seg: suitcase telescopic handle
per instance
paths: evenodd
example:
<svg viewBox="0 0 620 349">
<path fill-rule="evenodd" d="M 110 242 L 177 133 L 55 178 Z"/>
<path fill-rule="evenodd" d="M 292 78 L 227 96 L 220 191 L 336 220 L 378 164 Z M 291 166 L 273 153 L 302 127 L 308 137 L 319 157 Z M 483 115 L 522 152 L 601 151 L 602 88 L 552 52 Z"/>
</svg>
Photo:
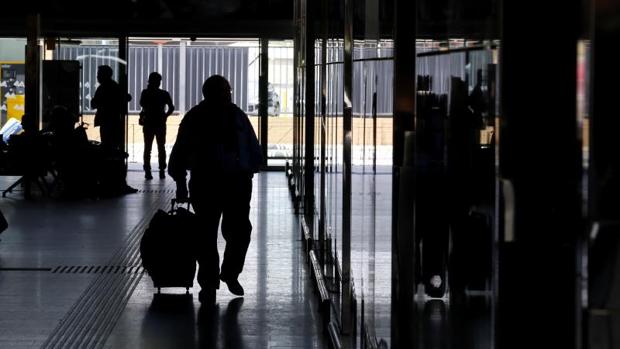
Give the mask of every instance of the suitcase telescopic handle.
<svg viewBox="0 0 620 349">
<path fill-rule="evenodd" d="M 185 203 L 187 204 L 187 208 L 189 211 L 191 203 L 191 199 L 189 198 L 181 200 L 174 198 L 172 199 L 171 200 L 171 212 L 173 212 L 176 210 L 177 204 L 181 204 Z"/>
</svg>

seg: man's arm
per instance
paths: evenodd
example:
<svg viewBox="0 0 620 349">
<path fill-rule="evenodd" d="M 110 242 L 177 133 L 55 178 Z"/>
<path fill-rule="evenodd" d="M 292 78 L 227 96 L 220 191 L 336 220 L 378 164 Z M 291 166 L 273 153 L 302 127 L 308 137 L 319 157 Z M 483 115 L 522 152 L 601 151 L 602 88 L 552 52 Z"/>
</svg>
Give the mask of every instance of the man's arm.
<svg viewBox="0 0 620 349">
<path fill-rule="evenodd" d="M 191 151 L 190 136 L 191 138 L 190 128 L 188 125 L 188 116 L 186 115 L 180 124 L 176 140 L 170 156 L 168 170 L 169 175 L 174 179 L 177 185 L 177 199 L 182 200 L 187 199 L 188 195 L 186 176 L 187 176 L 187 171 L 189 167 L 189 152 Z"/>
<path fill-rule="evenodd" d="M 170 116 L 173 112 L 174 112 L 175 108 L 172 101 L 170 94 L 167 92 L 166 91 L 166 95 L 167 101 L 166 99 L 167 108 L 166 117 Z"/>
<path fill-rule="evenodd" d="M 99 88 L 97 88 L 93 97 L 91 100 L 91 109 L 97 109 L 98 107 L 100 96 L 101 93 Z"/>
</svg>

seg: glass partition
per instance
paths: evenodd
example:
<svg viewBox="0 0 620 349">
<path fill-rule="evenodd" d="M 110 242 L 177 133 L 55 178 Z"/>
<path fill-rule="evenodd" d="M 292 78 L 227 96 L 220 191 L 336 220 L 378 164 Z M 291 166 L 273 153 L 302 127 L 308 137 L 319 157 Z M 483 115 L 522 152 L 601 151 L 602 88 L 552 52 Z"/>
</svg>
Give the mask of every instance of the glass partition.
<svg viewBox="0 0 620 349">
<path fill-rule="evenodd" d="M 144 146 L 142 128 L 138 123 L 141 108 L 139 103 L 141 92 L 146 88 L 148 77 L 151 72 L 159 72 L 162 76 L 161 88 L 169 92 L 176 110 L 167 120 L 166 146 L 168 153 L 174 143 L 178 126 L 184 114 L 202 100 L 202 84 L 210 75 L 219 74 L 228 79 L 233 91 L 233 102 L 249 114 L 253 126 L 258 135 L 258 117 L 255 111 L 252 96 L 257 96 L 258 86 L 258 40 L 207 39 L 199 38 L 194 40 L 175 38 L 131 38 L 129 42 L 128 57 L 128 89 L 133 98 L 128 107 L 127 147 L 130 162 L 141 163 Z M 84 116 L 84 121 L 90 125 L 88 131 L 89 139 L 99 140 L 99 133 L 93 126 L 94 113 L 90 107 L 90 100 L 97 86 L 96 75 L 97 66 L 108 63 L 113 69 L 117 81 L 118 64 L 124 64 L 118 60 L 118 41 L 102 39 L 61 39 L 54 51 L 54 60 L 78 60 L 82 67 L 80 109 Z"/>
<path fill-rule="evenodd" d="M 434 326 L 438 316 L 444 319 L 450 318 L 455 327 L 442 326 L 437 334 L 421 333 L 423 341 L 438 341 L 442 337 L 451 337 L 464 347 L 492 347 L 494 338 L 492 321 L 493 277 L 492 273 L 494 240 L 493 230 L 496 213 L 495 194 L 495 121 L 497 114 L 497 51 L 498 47 L 497 32 L 492 26 L 484 27 L 479 23 L 475 24 L 481 38 L 474 38 L 470 35 L 456 36 L 460 29 L 458 18 L 445 18 L 446 26 L 440 29 L 432 26 L 438 14 L 429 7 L 418 4 L 420 20 L 417 30 L 432 33 L 429 38 L 416 41 L 415 188 L 414 230 L 415 236 L 416 275 L 414 287 L 421 326 Z M 497 23 L 497 16 L 492 6 L 476 14 L 468 13 L 479 22 Z M 468 11 L 468 6 L 450 5 L 457 11 Z M 465 337 L 473 330 L 477 333 L 475 339 Z"/>
<path fill-rule="evenodd" d="M 393 70 L 392 41 L 367 39 L 354 41 L 353 62 L 353 80 L 352 165 L 351 169 L 352 187 L 351 266 L 355 284 L 355 294 L 358 305 L 359 320 L 363 338 L 377 342 L 389 339 L 391 292 L 391 234 L 392 142 Z"/>
<path fill-rule="evenodd" d="M 6 126 L 8 119 L 14 119 L 14 122 L 20 122 L 24 112 L 25 94 L 25 54 L 26 38 L 0 38 L 0 127 Z"/>
<path fill-rule="evenodd" d="M 81 116 L 86 127 L 87 135 L 90 140 L 100 141 L 100 136 L 99 129 L 94 127 L 94 119 L 96 110 L 91 108 L 91 101 L 99 84 L 97 80 L 97 68 L 102 65 L 107 65 L 111 67 L 113 71 L 113 79 L 119 83 L 119 65 L 125 65 L 128 63 L 119 59 L 119 43 L 117 39 L 97 38 L 61 38 L 55 42 L 55 47 L 46 47 L 46 58 L 57 61 L 71 61 L 78 62 L 80 67 L 78 111 L 78 115 Z M 65 105 L 70 111 L 75 108 Z M 134 100 L 136 96 L 132 94 Z M 51 51 L 52 55 L 47 54 Z"/>
<path fill-rule="evenodd" d="M 293 114 L 294 108 L 293 49 L 293 41 L 274 41 L 270 40 L 268 53 L 269 61 L 268 74 L 269 72 L 268 97 L 268 165 L 274 166 L 283 166 L 286 160 L 292 158 L 293 150 Z M 258 105 L 258 93 L 254 107 L 250 106 L 254 113 Z"/>
</svg>

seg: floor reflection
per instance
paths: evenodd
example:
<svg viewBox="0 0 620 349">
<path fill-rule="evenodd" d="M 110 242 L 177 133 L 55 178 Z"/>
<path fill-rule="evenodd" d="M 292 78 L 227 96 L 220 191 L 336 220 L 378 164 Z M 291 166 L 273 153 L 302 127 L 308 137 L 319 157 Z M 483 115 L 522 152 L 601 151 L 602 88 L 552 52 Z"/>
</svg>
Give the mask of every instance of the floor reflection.
<svg viewBox="0 0 620 349">
<path fill-rule="evenodd" d="M 421 311 L 421 317 L 419 333 L 420 333 L 419 346 L 426 349 L 445 349 L 449 348 L 449 342 L 450 334 L 448 320 L 445 303 L 441 300 L 431 300 L 426 302 L 420 311 Z"/>
<path fill-rule="evenodd" d="M 217 348 L 219 328 L 219 318 L 220 314 L 219 303 L 212 306 L 201 306 L 198 311 L 198 321 L 197 325 L 198 329 L 198 333 L 197 348 Z"/>
<path fill-rule="evenodd" d="M 194 347 L 194 342 L 196 327 L 195 313 L 193 299 L 191 295 L 165 294 L 155 294 L 143 321 L 142 330 L 143 348 L 152 348 L 156 349 L 173 348 L 190 348 Z"/>
<path fill-rule="evenodd" d="M 244 300 L 241 296 L 233 299 L 229 302 L 226 310 L 223 316 L 223 340 L 225 349 L 245 349 L 241 328 L 238 321 L 238 315 Z"/>
<path fill-rule="evenodd" d="M 241 327 L 238 320 L 238 316 L 244 301 L 242 297 L 232 299 L 228 304 L 224 312 L 220 313 L 220 304 L 209 306 L 200 306 L 196 315 L 192 295 L 168 294 L 155 294 L 142 324 L 142 348 L 155 348 L 159 349 L 178 348 L 205 348 L 242 349 L 246 348 Z"/>
<path fill-rule="evenodd" d="M 456 304 L 447 304 L 443 300 L 435 299 L 418 303 L 418 347 L 425 349 L 446 349 L 451 348 L 474 349 L 490 349 L 492 345 L 491 310 L 489 301 L 482 297 L 471 297 Z"/>
</svg>

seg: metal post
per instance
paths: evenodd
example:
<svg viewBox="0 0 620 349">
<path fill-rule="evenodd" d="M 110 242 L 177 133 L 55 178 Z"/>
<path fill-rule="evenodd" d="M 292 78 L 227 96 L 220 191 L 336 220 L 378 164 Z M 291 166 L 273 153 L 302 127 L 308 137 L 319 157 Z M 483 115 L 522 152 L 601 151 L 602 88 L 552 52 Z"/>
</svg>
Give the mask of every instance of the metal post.
<svg viewBox="0 0 620 349">
<path fill-rule="evenodd" d="M 353 18 L 354 0 L 345 0 L 344 41 L 344 67 L 343 134 L 343 186 L 342 193 L 343 197 L 342 228 L 342 330 L 344 334 L 351 334 L 354 328 L 352 312 L 353 298 L 351 283 L 351 194 L 352 188 L 351 184 L 352 136 L 353 66 Z"/>
<path fill-rule="evenodd" d="M 157 72 L 163 75 L 163 44 L 159 43 L 161 44 L 157 44 Z"/>
<path fill-rule="evenodd" d="M 327 110 L 327 106 L 326 102 L 327 96 L 327 50 L 328 28 L 327 8 L 328 4 L 327 0 L 322 0 L 321 5 L 322 10 L 321 15 L 322 39 L 321 46 L 321 65 L 320 69 L 321 83 L 321 110 L 320 137 L 321 141 L 320 152 L 320 203 L 319 230 L 319 253 L 320 263 L 324 266 L 326 261 L 325 252 L 326 236 L 325 238 L 326 220 L 326 164 Z"/>
<path fill-rule="evenodd" d="M 296 195 L 297 187 L 297 174 L 299 170 L 299 151 L 298 153 L 299 145 L 298 128 L 300 109 L 300 97 L 299 80 L 300 52 L 302 43 L 300 37 L 301 29 L 301 20 L 300 15 L 301 9 L 301 0 L 294 0 L 294 7 L 295 33 L 294 41 L 293 66 L 294 95 L 293 116 L 293 157 L 292 161 L 293 173 L 293 196 L 295 213 L 298 213 L 298 204 Z"/>
<path fill-rule="evenodd" d="M 122 36 L 118 38 L 119 54 L 119 60 L 122 64 L 118 64 L 118 76 L 120 89 L 123 94 L 128 93 L 128 63 L 129 65 L 128 56 L 128 36 Z M 120 102 L 121 106 L 124 128 L 123 133 L 124 145 L 124 149 L 126 153 L 128 150 L 128 104 L 125 98 L 121 98 Z M 139 98 L 139 96 L 132 96 L 132 98 Z M 126 165 L 128 160 L 126 159 Z"/>
<path fill-rule="evenodd" d="M 41 117 L 40 113 L 41 109 L 41 48 L 38 41 L 40 36 L 41 22 L 40 24 L 40 13 L 28 15 L 26 24 L 27 30 L 26 60 L 25 73 L 25 114 L 33 116 L 37 119 L 37 126 L 40 125 Z"/>
<path fill-rule="evenodd" d="M 187 69 L 186 65 L 187 43 L 183 40 L 178 44 L 180 45 L 179 62 L 179 102 L 178 111 L 183 113 L 187 110 L 186 99 L 186 89 L 187 81 L 186 83 L 187 76 L 186 69 Z"/>
<path fill-rule="evenodd" d="M 314 135 L 315 131 L 314 123 L 315 117 L 315 57 L 314 42 L 315 38 L 314 29 L 314 20 L 313 1 L 306 0 L 305 5 L 306 13 L 305 48 L 305 140 L 304 185 L 304 200 L 305 198 L 304 211 L 307 224 L 312 235 L 314 235 L 314 210 L 315 206 L 314 187 L 314 145 L 315 139 Z"/>
<path fill-rule="evenodd" d="M 269 40 L 265 38 L 260 38 L 260 56 L 259 79 L 259 109 L 258 116 L 259 114 L 260 141 L 263 157 L 266 161 L 265 166 L 268 161 L 268 92 L 268 54 Z"/>
</svg>

